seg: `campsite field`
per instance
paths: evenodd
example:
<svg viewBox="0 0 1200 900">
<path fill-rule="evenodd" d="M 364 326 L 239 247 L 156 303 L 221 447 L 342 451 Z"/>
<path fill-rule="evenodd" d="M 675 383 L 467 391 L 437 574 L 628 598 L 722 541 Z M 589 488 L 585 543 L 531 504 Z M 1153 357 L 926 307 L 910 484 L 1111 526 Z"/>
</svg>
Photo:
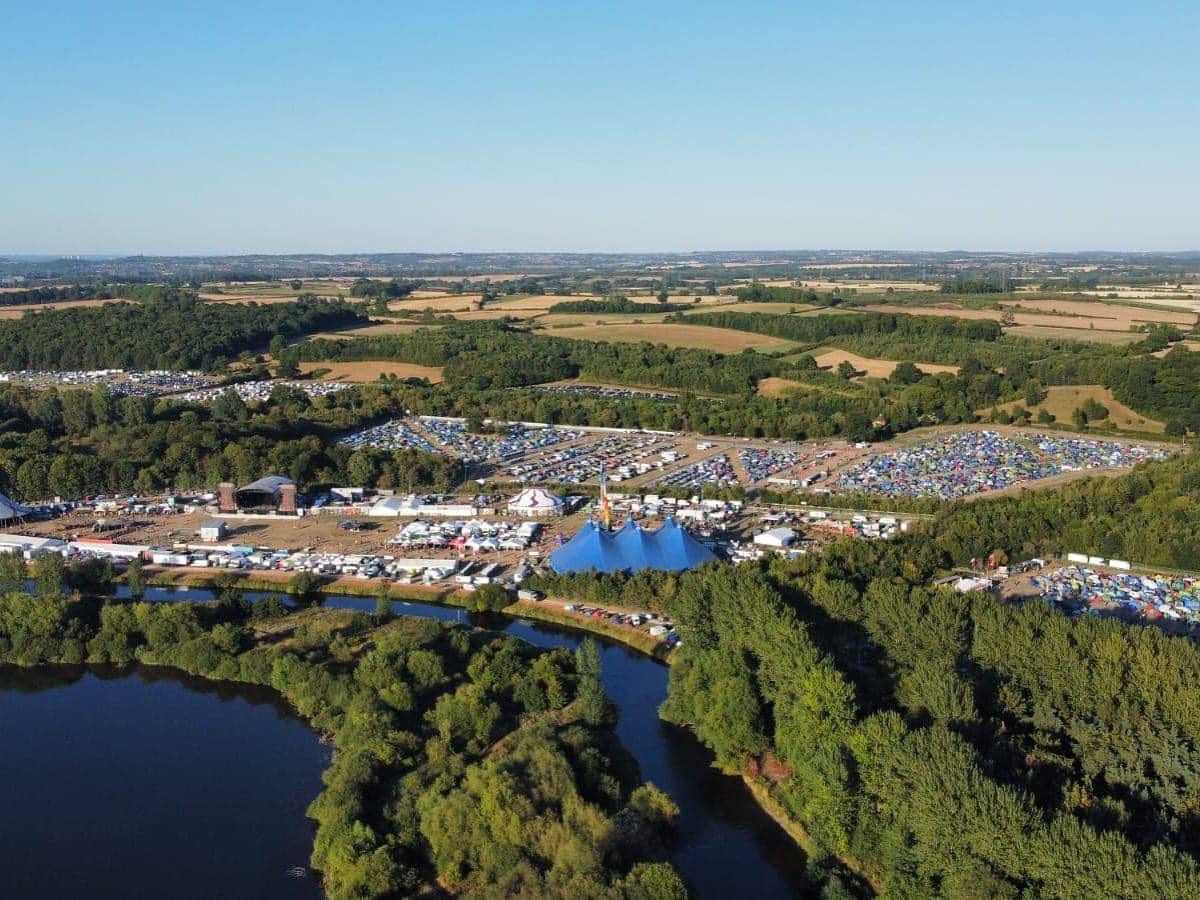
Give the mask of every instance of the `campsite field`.
<svg viewBox="0 0 1200 900">
<path fill-rule="evenodd" d="M 612 324 L 557 328 L 548 333 L 558 337 L 599 341 L 626 342 L 647 342 L 679 347 L 703 349 L 724 353 L 735 353 L 750 349 L 768 352 L 789 349 L 798 345 L 794 342 L 769 336 L 720 328 L 673 323 L 646 324 Z"/>
<path fill-rule="evenodd" d="M 810 352 L 822 368 L 835 369 L 844 361 L 850 362 L 856 370 L 868 377 L 886 378 L 891 375 L 899 361 L 879 358 L 872 358 L 836 348 L 818 348 Z M 956 366 L 916 362 L 917 367 L 929 374 L 944 372 L 955 374 L 960 370 Z"/>
<path fill-rule="evenodd" d="M 1042 403 L 1030 408 L 1035 415 L 1043 409 L 1054 416 L 1058 423 L 1070 424 L 1073 412 L 1091 398 L 1109 410 L 1109 418 L 1099 423 L 1099 427 L 1111 426 L 1120 431 L 1156 434 L 1164 433 L 1164 423 L 1141 415 L 1116 399 L 1111 390 L 1100 385 L 1066 385 L 1047 388 L 1047 398 Z M 1019 406 L 1026 406 L 1022 400 L 1000 405 L 1003 410 L 1010 412 Z M 979 411 L 980 416 L 986 417 L 991 408 Z"/>
<path fill-rule="evenodd" d="M 349 362 L 319 361 L 300 363 L 300 369 L 304 374 L 323 369 L 330 370 L 320 378 L 324 381 L 367 383 L 377 381 L 381 375 L 391 375 L 400 378 L 426 378 L 432 383 L 442 382 L 443 372 L 442 368 L 390 361 L 353 361 Z"/>
</svg>

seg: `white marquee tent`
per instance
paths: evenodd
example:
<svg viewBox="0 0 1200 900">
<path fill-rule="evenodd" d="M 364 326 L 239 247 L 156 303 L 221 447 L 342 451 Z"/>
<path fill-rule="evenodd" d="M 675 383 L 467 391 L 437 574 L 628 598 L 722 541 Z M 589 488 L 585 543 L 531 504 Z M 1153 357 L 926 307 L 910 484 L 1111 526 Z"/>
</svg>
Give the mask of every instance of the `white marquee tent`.
<svg viewBox="0 0 1200 900">
<path fill-rule="evenodd" d="M 507 508 L 509 513 L 524 516 L 555 516 L 562 515 L 564 511 L 564 502 L 562 498 L 541 488 L 527 488 L 509 501 Z"/>
</svg>

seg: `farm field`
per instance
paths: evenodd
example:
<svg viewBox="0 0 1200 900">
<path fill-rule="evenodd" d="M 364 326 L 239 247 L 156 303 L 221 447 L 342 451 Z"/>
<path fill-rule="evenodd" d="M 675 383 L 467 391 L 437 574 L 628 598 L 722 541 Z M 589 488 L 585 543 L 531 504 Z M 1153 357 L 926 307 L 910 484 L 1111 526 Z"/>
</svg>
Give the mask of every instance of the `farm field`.
<svg viewBox="0 0 1200 900">
<path fill-rule="evenodd" d="M 591 325 L 554 329 L 553 336 L 599 341 L 634 342 L 644 341 L 672 346 L 705 349 L 723 353 L 735 353 L 750 349 L 768 352 L 796 347 L 796 342 L 762 335 L 728 329 L 673 323 L 631 324 Z"/>
<path fill-rule="evenodd" d="M 805 387 L 799 382 L 780 377 L 769 377 L 758 380 L 757 392 L 761 397 L 778 398 L 798 388 Z"/>
<path fill-rule="evenodd" d="M 854 290 L 865 293 L 883 293 L 891 288 L 894 292 L 935 292 L 939 290 L 940 284 L 914 281 L 866 280 L 840 279 L 838 280 L 801 278 L 798 283 L 802 288 L 820 291 L 830 291 L 836 289 L 841 291 Z M 759 282 L 767 287 L 797 287 L 797 279 L 782 278 L 784 279 L 764 279 Z M 747 279 L 743 282 L 749 284 L 751 280 Z"/>
<path fill-rule="evenodd" d="M 502 297 L 488 304 L 487 309 L 498 309 L 509 308 L 530 311 L 545 311 L 555 304 L 561 303 L 580 302 L 599 299 L 590 295 L 542 294 L 544 295 L 515 295 L 507 297 Z"/>
<path fill-rule="evenodd" d="M 393 375 L 399 378 L 426 378 L 432 383 L 442 382 L 443 372 L 442 367 L 434 367 L 391 361 L 354 361 L 348 362 L 326 361 L 300 363 L 301 373 L 307 374 L 320 369 L 327 369 L 331 371 L 321 376 L 321 381 L 367 383 L 377 381 L 381 375 Z"/>
<path fill-rule="evenodd" d="M 1145 324 L 1164 323 L 1189 326 L 1195 323 L 1195 315 L 1181 311 L 1160 310 L 1109 303 L 1041 298 L 1019 302 L 1019 308 L 1009 309 L 1017 325 L 1009 328 L 1010 333 L 1042 338 L 1041 334 L 1020 331 L 1024 327 L 1050 328 L 1060 331 L 1088 332 L 1101 331 L 1127 336 L 1129 341 L 1139 340 L 1140 336 L 1129 329 Z M 962 308 L 950 305 L 924 306 L 906 306 L 881 304 L 859 308 L 863 310 L 931 316 L 945 316 L 963 319 L 1000 321 L 1002 310 Z M 1049 337 L 1074 337 L 1080 340 L 1088 340 L 1080 334 L 1070 335 L 1053 334 Z M 1012 307 L 1019 301 L 1010 301 L 1004 305 Z"/>
<path fill-rule="evenodd" d="M 477 294 L 440 294 L 436 296 L 425 296 L 402 300 L 391 301 L 388 305 L 389 310 L 395 311 L 420 312 L 430 309 L 437 313 L 443 313 L 473 310 L 481 297 Z"/>
<path fill-rule="evenodd" d="M 321 296 L 347 296 L 354 279 L 320 279 L 304 280 L 301 290 L 293 290 L 288 281 L 278 283 L 258 282 L 249 282 L 228 284 L 222 283 L 207 283 L 202 285 L 199 292 L 201 299 L 217 302 L 232 302 L 253 300 L 260 302 L 280 302 L 294 299 L 299 295 L 309 293 Z"/>
<path fill-rule="evenodd" d="M 844 361 L 848 361 L 859 371 L 870 377 L 886 378 L 893 372 L 899 361 L 886 359 L 865 357 L 852 352 L 835 348 L 818 348 L 810 352 L 822 368 L 835 369 Z M 941 372 L 956 374 L 960 369 L 956 366 L 916 362 L 917 367 L 926 373 L 933 374 Z"/>
<path fill-rule="evenodd" d="M 1047 398 L 1040 404 L 1029 409 L 1035 414 L 1043 410 L 1055 416 L 1057 422 L 1070 424 L 1073 411 L 1090 399 L 1094 400 L 1109 409 L 1109 418 L 1100 424 L 1110 424 L 1118 430 L 1147 433 L 1163 433 L 1165 427 L 1162 422 L 1143 416 L 1117 400 L 1109 389 L 1100 385 L 1067 385 L 1047 388 Z M 1000 405 L 999 409 L 1011 412 L 1016 407 L 1025 405 L 1022 400 Z M 978 411 L 981 416 L 986 416 L 990 409 Z"/>
<path fill-rule="evenodd" d="M 516 308 L 497 307 L 489 305 L 481 310 L 472 309 L 467 311 L 446 313 L 458 321 L 493 321 L 507 318 L 525 321 L 539 319 L 545 314 L 541 311 Z"/>
<path fill-rule="evenodd" d="M 48 303 L 7 306 L 0 306 L 0 320 L 9 319 L 18 319 L 26 312 L 33 310 L 52 309 L 65 309 L 75 307 L 91 307 L 120 302 L 135 302 L 121 298 L 113 298 L 111 299 L 88 299 L 46 302 Z"/>
<path fill-rule="evenodd" d="M 750 302 L 740 302 L 730 297 L 714 298 L 718 301 L 707 305 L 703 303 L 685 311 L 684 315 L 713 312 L 732 312 L 777 315 L 788 314 L 794 311 L 798 313 L 818 309 L 811 304 L 779 302 L 764 302 L 760 303 Z"/>
<path fill-rule="evenodd" d="M 437 327 L 408 322 L 377 322 L 370 325 L 330 332 L 324 332 L 312 335 L 312 339 L 329 339 L 333 340 L 353 338 L 411 333 L 423 327 Z M 306 339 L 301 337 L 297 342 L 302 342 Z"/>
<path fill-rule="evenodd" d="M 1099 343 L 1120 345 L 1134 343 L 1143 339 L 1145 335 L 1135 332 L 1110 331 L 1099 328 L 1091 329 L 1084 327 L 1067 327 L 1048 325 L 1019 325 L 1005 329 L 1006 333 L 1027 338 L 1045 340 L 1062 340 Z"/>
<path fill-rule="evenodd" d="M 1136 287 L 1109 285 L 1101 285 L 1094 289 L 1079 290 L 1078 293 L 1105 299 L 1112 297 L 1123 300 L 1151 301 L 1157 306 L 1200 310 L 1200 283 L 1185 283 L 1178 286 L 1142 286 Z"/>
<path fill-rule="evenodd" d="M 622 314 L 582 313 L 551 313 L 537 316 L 535 324 L 540 328 L 557 329 L 568 327 L 611 324 L 616 325 L 662 324 L 669 314 L 661 313 L 620 315 Z"/>
<path fill-rule="evenodd" d="M 1061 314 L 1092 320 L 1112 320 L 1122 330 L 1127 330 L 1132 325 L 1152 323 L 1167 323 L 1188 326 L 1195 325 L 1197 317 L 1195 312 L 1160 310 L 1142 306 L 1132 306 L 1111 302 L 1061 299 L 1039 298 L 1031 300 L 1011 301 L 1000 301 L 1002 306 Z"/>
<path fill-rule="evenodd" d="M 1181 347 L 1191 352 L 1200 352 L 1200 341 L 1182 341 L 1176 343 L 1165 349 L 1154 352 L 1148 355 L 1160 358 L 1165 356 L 1174 349 Z"/>
</svg>

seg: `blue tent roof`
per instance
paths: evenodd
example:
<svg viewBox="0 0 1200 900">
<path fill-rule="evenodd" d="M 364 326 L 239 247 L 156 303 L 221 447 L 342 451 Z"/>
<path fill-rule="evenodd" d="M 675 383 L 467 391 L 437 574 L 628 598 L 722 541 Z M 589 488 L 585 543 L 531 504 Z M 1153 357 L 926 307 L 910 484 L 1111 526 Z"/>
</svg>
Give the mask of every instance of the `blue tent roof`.
<svg viewBox="0 0 1200 900">
<path fill-rule="evenodd" d="M 551 568 L 558 573 L 586 572 L 592 570 L 608 573 L 623 571 L 635 572 L 647 568 L 677 571 L 693 568 L 716 558 L 710 551 L 695 540 L 671 518 L 656 532 L 645 531 L 628 519 L 618 532 L 607 532 L 590 521 L 567 544 L 550 554 Z"/>
</svg>

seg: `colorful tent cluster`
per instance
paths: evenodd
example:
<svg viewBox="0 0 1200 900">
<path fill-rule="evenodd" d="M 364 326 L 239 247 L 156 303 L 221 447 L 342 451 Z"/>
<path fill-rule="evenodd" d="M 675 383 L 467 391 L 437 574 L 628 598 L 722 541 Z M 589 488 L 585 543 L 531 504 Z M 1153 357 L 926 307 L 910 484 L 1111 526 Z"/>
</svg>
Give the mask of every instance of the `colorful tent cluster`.
<svg viewBox="0 0 1200 900">
<path fill-rule="evenodd" d="M 618 531 L 611 532 L 594 522 L 589 522 L 565 545 L 551 553 L 550 562 L 554 571 L 561 574 L 594 571 L 607 573 L 622 572 L 635 572 L 645 569 L 679 571 L 699 566 L 716 558 L 712 552 L 694 539 L 672 518 L 668 518 L 662 527 L 653 532 L 645 531 L 629 519 Z"/>
<path fill-rule="evenodd" d="M 1119 606 L 1129 611 L 1153 619 L 1163 618 L 1194 623 L 1200 621 L 1200 579 L 1180 576 L 1141 576 L 1123 573 L 1109 574 L 1082 567 L 1071 566 L 1033 577 L 1031 582 L 1045 600 L 1069 606 L 1084 604 L 1098 607 Z"/>
<path fill-rule="evenodd" d="M 946 501 L 1078 470 L 1129 467 L 1144 460 L 1165 458 L 1165 452 L 1140 445 L 1043 435 L 1006 436 L 993 431 L 965 431 L 948 435 L 913 447 L 874 457 L 848 468 L 839 475 L 837 486 L 842 491 L 882 493 L 891 496 L 932 496 Z"/>
</svg>

